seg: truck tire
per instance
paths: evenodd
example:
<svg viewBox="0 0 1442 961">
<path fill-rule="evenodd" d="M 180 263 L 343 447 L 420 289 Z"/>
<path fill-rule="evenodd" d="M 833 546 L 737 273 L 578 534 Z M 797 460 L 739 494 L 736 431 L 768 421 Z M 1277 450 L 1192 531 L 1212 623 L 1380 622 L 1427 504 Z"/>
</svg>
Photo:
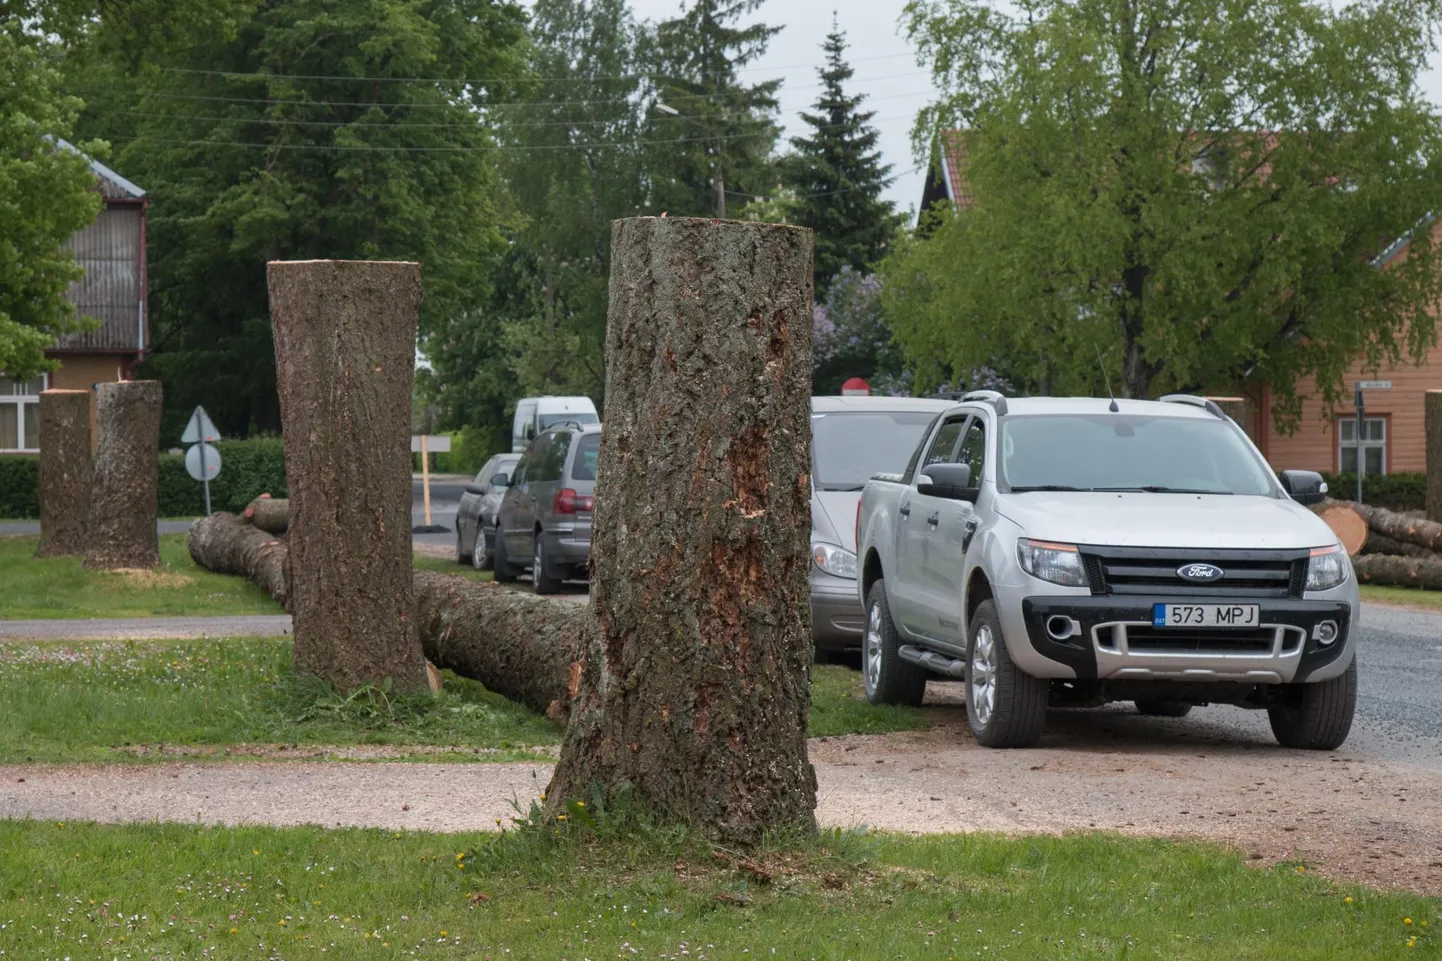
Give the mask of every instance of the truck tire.
<svg viewBox="0 0 1442 961">
<path fill-rule="evenodd" d="M 1135 700 L 1135 705 L 1139 714 L 1150 716 L 1177 718 L 1185 717 L 1192 709 L 1192 705 L 1185 702 L 1156 699 Z"/>
<path fill-rule="evenodd" d="M 966 679 L 966 699 L 969 724 L 978 742 L 984 746 L 994 748 L 1033 747 L 1043 734 L 1050 694 L 1050 681 L 1032 677 L 1021 670 L 1011 661 L 993 600 L 986 600 L 980 604 L 970 619 Z"/>
<path fill-rule="evenodd" d="M 1284 747 L 1315 750 L 1334 750 L 1344 743 L 1349 733 L 1355 711 L 1358 677 L 1355 659 L 1344 673 L 1333 679 L 1317 683 L 1292 685 L 1286 703 L 1268 708 L 1271 726 L 1277 741 Z"/>
<path fill-rule="evenodd" d="M 863 637 L 862 656 L 863 690 L 870 704 L 920 706 L 924 696 L 927 677 L 923 669 L 899 658 L 901 640 L 891 617 L 883 580 L 878 579 L 869 590 L 867 597 L 867 622 Z"/>
</svg>

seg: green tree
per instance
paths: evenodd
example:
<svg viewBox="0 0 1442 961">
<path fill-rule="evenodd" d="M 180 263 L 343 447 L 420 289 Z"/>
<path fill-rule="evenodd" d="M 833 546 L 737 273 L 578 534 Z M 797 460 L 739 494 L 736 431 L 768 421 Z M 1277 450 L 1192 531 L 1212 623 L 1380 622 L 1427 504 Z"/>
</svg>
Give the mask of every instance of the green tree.
<svg viewBox="0 0 1442 961">
<path fill-rule="evenodd" d="M 176 51 L 140 81 L 140 96 L 128 116 L 134 134 L 120 156 L 121 169 L 151 192 L 150 255 L 154 349 L 148 372 L 166 381 L 168 406 L 175 415 L 203 401 L 222 431 L 232 435 L 279 428 L 264 264 L 271 259 L 417 259 L 423 270 L 422 337 L 428 339 L 485 302 L 487 274 L 505 245 L 495 140 L 481 119 L 488 100 L 507 97 L 508 86 L 494 78 L 519 74 L 523 16 L 514 4 L 469 0 L 269 0 L 230 37 L 220 32 Z"/>
<path fill-rule="evenodd" d="M 29 379 L 49 367 L 43 352 L 62 335 L 85 328 L 85 322 L 63 295 L 71 283 L 83 274 L 65 245 L 74 233 L 92 222 L 100 208 L 94 178 L 84 157 L 58 146 L 55 138 L 67 137 L 81 102 L 60 92 L 61 75 L 56 63 L 58 51 L 47 43 L 23 32 L 18 22 L 0 24 L 0 371 L 10 378 Z"/>
<path fill-rule="evenodd" d="M 656 57 L 660 66 L 655 81 L 658 104 L 651 105 L 649 129 L 652 208 L 677 216 L 726 216 L 727 195 L 749 196 L 766 194 L 776 183 L 772 155 L 779 130 L 776 121 L 778 79 L 748 86 L 739 80 L 738 71 L 764 54 L 770 40 L 781 28 L 758 23 L 737 26 L 737 21 L 755 12 L 764 0 L 697 0 L 677 18 L 661 22 L 656 29 Z"/>
<path fill-rule="evenodd" d="M 864 94 L 848 94 L 844 86 L 855 73 L 845 59 L 846 39 L 835 23 L 822 46 L 827 58 L 819 73 L 823 88 L 815 103 L 815 112 L 800 115 L 811 131 L 807 136 L 791 138 L 794 154 L 786 158 L 783 168 L 797 199 L 789 207 L 789 221 L 815 230 L 815 278 L 817 299 L 822 300 L 833 279 L 844 266 L 862 272 L 880 260 L 901 225 L 893 203 L 882 199 L 881 194 L 891 183 L 891 165 L 883 163 L 877 145 L 879 135 L 871 123 L 875 113 L 861 110 Z"/>
<path fill-rule="evenodd" d="M 1100 390 L 1094 347 L 1100 347 L 1119 390 L 1139 398 L 1165 390 L 1235 386 L 1249 379 L 1272 385 L 1279 424 L 1296 418 L 1298 379 L 1313 374 L 1327 402 L 1340 399 L 1344 369 L 1359 357 L 1373 364 L 1419 355 L 1436 340 L 1430 309 L 1442 291 L 1433 231 L 1417 229 L 1406 254 L 1384 265 L 1378 254 L 1442 205 L 1442 181 L 1435 174 L 1439 126 L 1415 82 L 1430 50 L 1435 4 L 1421 0 L 1331 8 L 1297 0 L 1183 0 L 1144 5 L 1131 0 L 1029 0 L 1016 18 L 969 0 L 912 0 L 904 22 L 946 96 L 919 117 L 915 140 L 922 153 L 942 127 L 959 128 L 972 202 L 887 263 L 885 294 L 893 329 L 913 357 L 939 358 L 954 371 L 1005 358 L 1007 370 L 1022 364 L 1040 390 Z"/>
</svg>

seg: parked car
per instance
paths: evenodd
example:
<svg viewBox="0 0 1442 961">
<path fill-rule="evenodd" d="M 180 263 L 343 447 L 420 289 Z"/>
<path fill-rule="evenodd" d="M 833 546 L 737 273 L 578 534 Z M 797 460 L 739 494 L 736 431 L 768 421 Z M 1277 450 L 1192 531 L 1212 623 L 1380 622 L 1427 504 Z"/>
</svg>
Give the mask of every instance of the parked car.
<svg viewBox="0 0 1442 961">
<path fill-rule="evenodd" d="M 950 400 L 856 396 L 828 396 L 811 398 L 812 448 L 812 478 L 811 593 L 814 640 L 818 650 L 859 650 L 866 618 L 856 592 L 855 515 L 863 486 L 873 474 L 901 470 L 931 421 L 956 403 Z"/>
<path fill-rule="evenodd" d="M 499 508 L 499 530 L 494 558 L 495 579 L 501 582 L 513 581 L 529 566 L 536 594 L 549 594 L 559 590 L 563 581 L 587 578 L 595 481 L 601 429 L 600 424 L 569 424 L 545 430 L 529 445 L 521 457 Z"/>
<path fill-rule="evenodd" d="M 458 564 L 471 564 L 478 570 L 488 570 L 492 562 L 499 506 L 520 457 L 517 453 L 497 454 L 489 459 L 470 484 L 466 485 L 458 508 L 456 524 L 457 534 L 456 559 Z"/>
<path fill-rule="evenodd" d="M 1275 738 L 1286 747 L 1333 750 L 1344 742 L 1351 727 L 1357 690 L 1355 642 L 1360 606 L 1348 556 L 1329 527 L 1304 506 L 1321 502 L 1327 489 L 1319 474 L 1305 471 L 1274 472 L 1243 431 L 1210 400 L 1178 395 L 1151 401 L 1005 397 L 978 391 L 944 414 L 928 432 L 902 473 L 868 481 L 857 516 L 862 563 L 857 588 L 867 607 L 862 686 L 872 703 L 919 703 L 928 676 L 965 678 L 968 721 L 979 742 L 990 747 L 1029 747 L 1042 735 L 1049 706 L 1086 706 L 1132 700 L 1142 714 L 1181 717 L 1195 705 L 1224 704 L 1267 710 Z"/>
<path fill-rule="evenodd" d="M 574 423 L 583 425 L 598 424 L 599 420 L 596 409 L 590 398 L 582 396 L 548 396 L 522 398 L 517 404 L 513 420 L 513 453 L 523 452 L 529 444 L 544 430 L 563 423 Z"/>
</svg>

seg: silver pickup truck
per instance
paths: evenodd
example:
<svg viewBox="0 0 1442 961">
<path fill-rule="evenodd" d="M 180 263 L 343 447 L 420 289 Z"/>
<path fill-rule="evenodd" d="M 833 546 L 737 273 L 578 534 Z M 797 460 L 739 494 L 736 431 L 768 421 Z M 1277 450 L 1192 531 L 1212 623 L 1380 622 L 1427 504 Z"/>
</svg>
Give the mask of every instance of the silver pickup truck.
<svg viewBox="0 0 1442 961">
<path fill-rule="evenodd" d="M 1196 705 L 1227 704 L 1267 710 L 1275 737 L 1284 746 L 1330 750 L 1344 743 L 1351 726 L 1358 684 L 1354 650 L 1360 603 L 1349 560 L 1331 530 L 1305 506 L 1321 501 L 1327 488 L 1315 472 L 1272 470 L 1241 429 L 1211 401 L 1183 395 L 1152 401 L 1042 398 L 1013 399 L 978 391 L 935 419 L 901 475 L 879 475 L 866 484 L 857 513 L 858 588 L 867 616 L 863 647 L 863 684 L 872 703 L 920 703 L 928 677 L 965 679 L 969 725 L 980 743 L 993 747 L 1028 747 L 1041 738 L 1049 706 L 1090 706 L 1132 700 L 1142 713 L 1179 717 Z"/>
</svg>

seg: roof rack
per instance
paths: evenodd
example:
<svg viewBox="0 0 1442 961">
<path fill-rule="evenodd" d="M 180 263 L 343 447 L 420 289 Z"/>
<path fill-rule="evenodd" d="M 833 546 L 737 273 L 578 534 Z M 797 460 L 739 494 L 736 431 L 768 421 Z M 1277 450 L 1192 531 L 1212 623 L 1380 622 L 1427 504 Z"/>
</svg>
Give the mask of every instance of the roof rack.
<svg viewBox="0 0 1442 961">
<path fill-rule="evenodd" d="M 1169 394 L 1159 398 L 1159 402 L 1170 403 L 1179 403 L 1204 409 L 1220 419 L 1225 420 L 1230 419 L 1215 402 L 1210 399 L 1194 395 L 1182 394 Z"/>
<path fill-rule="evenodd" d="M 982 402 L 991 403 L 996 409 L 998 415 L 1005 415 L 1007 411 L 1007 404 L 1005 396 L 1000 392 L 993 390 L 975 390 L 965 393 L 961 398 L 961 402 Z"/>
</svg>

